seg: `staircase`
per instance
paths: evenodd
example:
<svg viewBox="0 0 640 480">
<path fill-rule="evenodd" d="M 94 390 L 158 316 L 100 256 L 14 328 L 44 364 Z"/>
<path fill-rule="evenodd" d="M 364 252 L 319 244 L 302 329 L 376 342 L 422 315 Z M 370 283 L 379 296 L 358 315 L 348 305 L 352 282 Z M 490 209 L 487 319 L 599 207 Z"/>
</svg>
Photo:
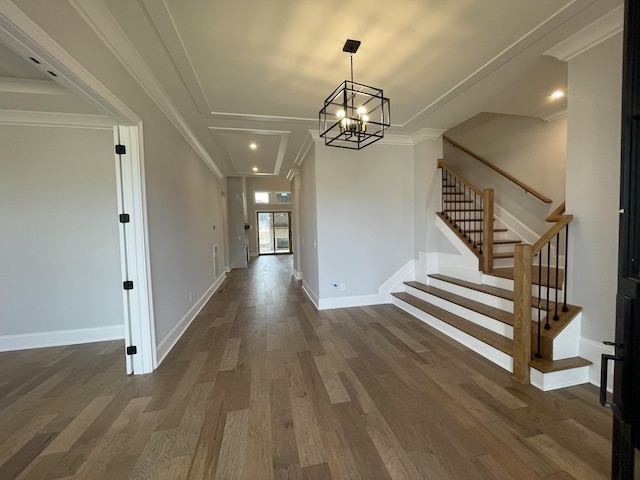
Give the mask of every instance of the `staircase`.
<svg viewBox="0 0 640 480">
<path fill-rule="evenodd" d="M 522 241 L 509 227 L 493 217 L 493 207 L 487 205 L 487 197 L 492 203 L 492 197 L 470 185 L 463 185 L 466 181 L 443 174 L 443 194 L 442 211 L 437 213 L 436 226 L 462 254 L 455 257 L 457 265 L 451 264 L 450 256 L 440 254 L 435 272 L 428 274 L 424 280 L 404 282 L 403 291 L 392 293 L 392 303 L 514 374 L 516 380 L 529 382 L 544 391 L 584 383 L 588 380 L 588 366 L 592 363 L 578 356 L 581 318 L 581 308 L 567 304 L 564 295 L 564 270 L 557 260 L 560 256 L 560 226 L 544 236 L 544 247 L 523 245 L 521 252 L 527 248 L 538 253 L 529 261 L 530 283 L 525 288 L 531 294 L 524 296 L 528 308 L 519 307 L 522 297 L 513 278 L 528 277 L 517 273 L 515 245 L 521 245 Z M 522 339 L 532 347 L 522 350 Z M 552 254 L 552 245 L 546 236 L 557 243 Z M 522 335 L 526 324 L 531 334 Z M 523 368 L 527 368 L 526 377 L 522 373 Z"/>
</svg>

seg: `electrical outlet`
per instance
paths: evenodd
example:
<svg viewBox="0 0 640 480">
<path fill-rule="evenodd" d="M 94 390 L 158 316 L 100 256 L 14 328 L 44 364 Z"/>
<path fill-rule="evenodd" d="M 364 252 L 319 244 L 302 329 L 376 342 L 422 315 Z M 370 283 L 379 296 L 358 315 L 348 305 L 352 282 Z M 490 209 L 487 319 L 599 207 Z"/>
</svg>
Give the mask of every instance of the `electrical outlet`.
<svg viewBox="0 0 640 480">
<path fill-rule="evenodd" d="M 340 291 L 344 291 L 346 290 L 346 286 L 345 283 L 340 283 Z"/>
</svg>

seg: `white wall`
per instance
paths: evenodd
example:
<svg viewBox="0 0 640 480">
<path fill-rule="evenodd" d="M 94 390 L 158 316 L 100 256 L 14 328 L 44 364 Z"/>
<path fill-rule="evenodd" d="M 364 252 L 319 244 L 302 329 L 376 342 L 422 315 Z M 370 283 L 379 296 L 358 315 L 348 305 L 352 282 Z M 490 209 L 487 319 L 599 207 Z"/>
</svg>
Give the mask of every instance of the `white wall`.
<svg viewBox="0 0 640 480">
<path fill-rule="evenodd" d="M 567 210 L 575 215 L 570 227 L 568 294 L 570 303 L 583 306 L 582 336 L 594 343 L 614 339 L 615 303 L 617 281 L 619 201 L 621 98 L 622 66 L 622 34 L 619 34 L 569 61 L 569 93 L 567 179 Z"/>
<path fill-rule="evenodd" d="M 495 201 L 535 231 L 541 234 L 549 227 L 544 220 L 550 211 L 565 200 L 566 143 L 567 135 L 566 117 L 548 123 L 533 117 L 485 113 L 481 113 L 447 131 L 446 135 L 554 201 L 551 205 L 543 203 L 485 165 L 445 142 L 444 147 L 444 157 L 447 164 L 479 188 L 495 188 Z"/>
<path fill-rule="evenodd" d="M 316 142 L 316 174 L 319 287 L 319 293 L 322 300 L 337 298 L 377 295 L 379 287 L 413 258 L 414 244 L 414 189 L 413 146 L 377 144 L 358 152 L 343 149 L 327 147 L 321 142 Z M 333 284 L 345 283 L 344 292 Z"/>
<path fill-rule="evenodd" d="M 300 207 L 301 239 L 302 250 L 300 258 L 299 272 L 302 272 L 303 282 L 303 287 L 317 307 L 319 299 L 319 281 L 318 277 L 317 224 L 316 181 L 316 160 L 315 149 L 311 148 L 305 157 L 300 167 L 300 193 L 299 197 Z"/>
<path fill-rule="evenodd" d="M 247 199 L 247 206 L 248 214 L 247 221 L 252 228 L 248 231 L 249 247 L 250 254 L 255 256 L 258 255 L 257 240 L 258 240 L 257 217 L 257 212 L 262 211 L 292 211 L 292 204 L 260 204 L 256 205 L 254 202 L 254 191 L 270 191 L 289 192 L 291 188 L 291 182 L 282 177 L 268 176 L 258 176 L 256 177 L 246 177 Z"/>
<path fill-rule="evenodd" d="M 439 206 L 439 191 L 440 173 L 437 167 L 438 160 L 442 158 L 443 150 L 442 138 L 422 140 L 414 148 L 414 206 L 415 210 L 414 229 L 414 258 L 419 259 L 426 254 L 438 251 L 437 230 L 435 224 L 435 214 Z M 420 280 L 426 283 L 426 278 L 422 276 Z"/>
<path fill-rule="evenodd" d="M 72 342 L 124 338 L 115 172 L 113 148 L 113 133 L 111 129 L 53 128 L 39 126 L 0 125 L 0 143 L 3 147 L 0 159 L 0 350 L 64 343 L 66 337 Z"/>
</svg>

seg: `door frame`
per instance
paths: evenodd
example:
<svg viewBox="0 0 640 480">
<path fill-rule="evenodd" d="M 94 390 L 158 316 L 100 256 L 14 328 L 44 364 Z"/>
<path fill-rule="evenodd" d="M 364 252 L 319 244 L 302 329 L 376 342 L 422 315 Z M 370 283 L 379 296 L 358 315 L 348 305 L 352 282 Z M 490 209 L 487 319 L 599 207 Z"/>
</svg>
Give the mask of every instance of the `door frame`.
<svg viewBox="0 0 640 480">
<path fill-rule="evenodd" d="M 292 213 L 290 210 L 269 210 L 267 211 L 256 211 L 256 238 L 257 252 L 258 256 L 263 255 L 287 255 L 293 253 L 292 238 L 292 227 L 291 223 Z M 279 213 L 286 213 L 288 216 L 288 226 L 289 248 L 289 252 L 276 252 L 275 233 L 274 234 L 274 253 L 260 253 L 260 230 L 259 215 L 262 213 L 274 214 Z"/>
</svg>

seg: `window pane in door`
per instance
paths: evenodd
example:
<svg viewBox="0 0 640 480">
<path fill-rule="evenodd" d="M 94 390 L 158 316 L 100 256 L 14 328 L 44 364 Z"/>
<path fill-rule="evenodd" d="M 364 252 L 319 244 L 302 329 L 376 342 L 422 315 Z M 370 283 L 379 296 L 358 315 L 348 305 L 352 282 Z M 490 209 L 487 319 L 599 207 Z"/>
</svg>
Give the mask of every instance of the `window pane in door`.
<svg viewBox="0 0 640 480">
<path fill-rule="evenodd" d="M 274 227 L 275 249 L 275 253 L 290 253 L 289 228 L 289 212 L 274 212 Z"/>
<path fill-rule="evenodd" d="M 273 213 L 259 212 L 258 215 L 258 232 L 259 250 L 259 254 L 275 253 L 273 229 Z"/>
</svg>

